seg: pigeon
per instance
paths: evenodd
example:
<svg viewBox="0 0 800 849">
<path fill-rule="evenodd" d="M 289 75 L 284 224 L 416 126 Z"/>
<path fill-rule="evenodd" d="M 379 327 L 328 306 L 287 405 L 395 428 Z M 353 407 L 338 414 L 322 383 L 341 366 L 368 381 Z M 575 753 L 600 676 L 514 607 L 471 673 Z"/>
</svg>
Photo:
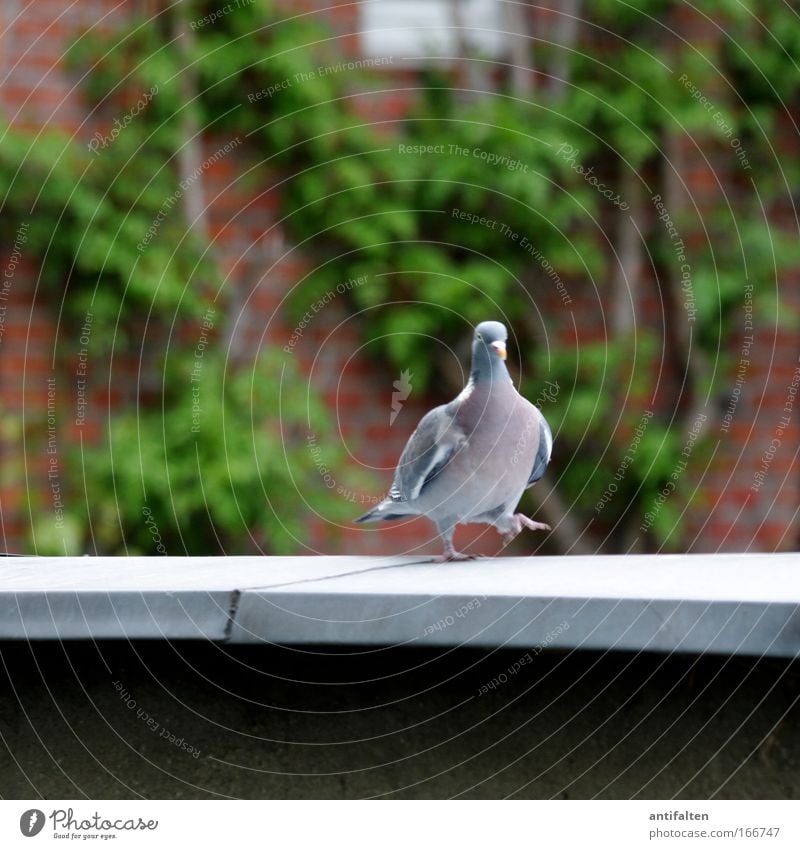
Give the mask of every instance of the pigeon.
<svg viewBox="0 0 800 849">
<path fill-rule="evenodd" d="M 494 526 L 508 544 L 524 527 L 533 530 L 550 530 L 549 525 L 535 521 L 515 510 L 523 492 L 541 478 L 550 460 L 553 442 L 551 430 L 540 410 L 517 392 L 505 363 L 507 331 L 502 322 L 486 321 L 477 325 L 473 337 L 471 372 L 466 386 L 454 400 L 427 413 L 409 439 L 401 455 L 388 496 L 355 522 L 391 521 L 422 514 L 434 522 L 444 546 L 444 552 L 435 562 L 469 560 L 475 557 L 455 550 L 452 535 L 457 524 L 479 523 Z"/>
</svg>

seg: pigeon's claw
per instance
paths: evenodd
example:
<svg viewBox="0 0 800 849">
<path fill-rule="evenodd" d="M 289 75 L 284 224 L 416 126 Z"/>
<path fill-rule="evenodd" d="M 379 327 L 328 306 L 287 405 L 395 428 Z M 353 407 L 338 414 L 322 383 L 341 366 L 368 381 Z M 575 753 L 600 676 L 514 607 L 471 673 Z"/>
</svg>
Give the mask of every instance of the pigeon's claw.
<svg viewBox="0 0 800 849">
<path fill-rule="evenodd" d="M 469 561 L 471 560 L 482 559 L 482 555 L 474 555 L 455 551 L 436 556 L 431 562 L 437 563 Z"/>
<path fill-rule="evenodd" d="M 520 513 L 512 515 L 509 528 L 503 535 L 503 541 L 506 546 L 525 528 L 532 530 L 539 530 L 548 531 L 552 529 L 548 524 L 535 521 Z"/>
<path fill-rule="evenodd" d="M 524 515 L 519 513 L 514 515 L 520 524 L 520 531 L 524 527 L 530 530 L 537 530 L 550 531 L 552 527 L 545 523 L 535 521 Z"/>
</svg>

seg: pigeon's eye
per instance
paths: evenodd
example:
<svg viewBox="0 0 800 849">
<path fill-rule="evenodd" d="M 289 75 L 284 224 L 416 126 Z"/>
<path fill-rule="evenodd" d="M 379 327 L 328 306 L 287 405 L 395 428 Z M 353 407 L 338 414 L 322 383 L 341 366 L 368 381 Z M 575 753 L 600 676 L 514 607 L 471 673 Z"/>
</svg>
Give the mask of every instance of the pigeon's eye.
<svg viewBox="0 0 800 849">
<path fill-rule="evenodd" d="M 483 338 L 481 334 L 479 333 L 476 334 L 476 339 L 480 341 L 482 341 Z"/>
</svg>

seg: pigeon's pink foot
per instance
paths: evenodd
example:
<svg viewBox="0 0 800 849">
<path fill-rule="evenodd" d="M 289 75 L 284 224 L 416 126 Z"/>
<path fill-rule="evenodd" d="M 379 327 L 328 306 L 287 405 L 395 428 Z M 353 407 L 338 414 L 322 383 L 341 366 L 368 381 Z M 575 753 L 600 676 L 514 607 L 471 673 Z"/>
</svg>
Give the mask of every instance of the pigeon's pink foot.
<svg viewBox="0 0 800 849">
<path fill-rule="evenodd" d="M 433 558 L 432 562 L 437 563 L 467 561 L 479 559 L 479 555 L 474 555 L 453 551 L 451 551 Z"/>
<path fill-rule="evenodd" d="M 548 524 L 535 521 L 521 513 L 517 513 L 511 517 L 512 527 L 507 533 L 503 535 L 503 542 L 507 545 L 525 528 L 532 530 L 543 530 L 548 531 L 552 529 Z"/>
<path fill-rule="evenodd" d="M 520 531 L 524 525 L 524 527 L 531 530 L 537 530 L 550 531 L 552 527 L 545 523 L 535 521 L 522 514 L 515 514 L 515 518 L 521 523 Z"/>
</svg>

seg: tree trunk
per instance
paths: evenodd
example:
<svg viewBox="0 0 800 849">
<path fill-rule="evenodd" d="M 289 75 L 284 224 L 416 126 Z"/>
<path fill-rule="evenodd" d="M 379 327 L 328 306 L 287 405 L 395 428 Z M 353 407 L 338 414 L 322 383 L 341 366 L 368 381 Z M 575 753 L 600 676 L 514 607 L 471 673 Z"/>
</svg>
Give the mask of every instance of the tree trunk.
<svg viewBox="0 0 800 849">
<path fill-rule="evenodd" d="M 194 34 L 184 18 L 184 5 L 180 4 L 173 10 L 172 25 L 175 48 L 182 61 L 183 65 L 178 81 L 183 106 L 180 119 L 182 141 L 177 154 L 178 169 L 181 182 L 187 182 L 187 187 L 183 192 L 182 198 L 188 227 L 196 233 L 203 243 L 208 243 L 209 231 L 202 178 L 192 178 L 202 173 L 203 153 L 201 128 L 196 116 L 196 109 L 193 104 L 198 94 L 198 86 L 195 70 L 190 66 Z"/>
<path fill-rule="evenodd" d="M 463 100 L 473 101 L 492 91 L 492 87 L 487 64 L 471 56 L 471 50 L 465 37 L 465 29 L 469 23 L 464 18 L 461 0 L 450 0 L 450 13 L 453 25 L 456 41 L 457 56 L 455 60 L 455 64 L 458 71 L 459 83 L 467 90 L 462 92 Z"/>
<path fill-rule="evenodd" d="M 627 166 L 624 162 L 620 164 L 623 171 L 620 181 L 620 196 L 629 206 L 628 210 L 619 210 L 616 243 L 617 254 L 612 287 L 611 320 L 613 339 L 625 339 L 632 336 L 636 329 L 637 313 L 640 301 L 639 290 L 643 265 L 643 237 L 642 233 L 643 207 L 643 199 L 638 172 Z"/>
<path fill-rule="evenodd" d="M 510 87 L 514 96 L 526 101 L 532 101 L 535 91 L 535 78 L 533 42 L 529 35 L 525 10 L 515 2 L 504 3 L 504 11 L 505 25 L 508 31 L 508 44 L 511 67 L 510 72 Z"/>
<path fill-rule="evenodd" d="M 683 293 L 680 269 L 677 261 L 668 262 L 665 277 L 668 284 L 671 309 L 669 320 L 670 339 L 674 348 L 673 357 L 678 373 L 682 376 L 682 391 L 686 397 L 686 403 L 679 405 L 685 412 L 681 419 L 690 428 L 695 421 L 700 421 L 699 439 L 713 422 L 713 417 L 699 418 L 707 409 L 706 391 L 702 384 L 702 375 L 710 375 L 712 370 L 692 334 L 692 323 L 683 302 L 688 296 Z M 680 222 L 689 201 L 686 189 L 683 185 L 680 176 L 686 172 L 682 132 L 668 130 L 665 136 L 664 149 L 665 156 L 662 160 L 662 180 L 665 205 L 674 221 Z"/>
<path fill-rule="evenodd" d="M 553 101 L 559 101 L 565 93 L 569 84 L 572 55 L 579 38 L 582 9 L 582 0 L 562 0 L 558 13 L 553 40 L 558 47 L 554 57 L 551 73 L 551 83 L 550 87 Z"/>
</svg>

